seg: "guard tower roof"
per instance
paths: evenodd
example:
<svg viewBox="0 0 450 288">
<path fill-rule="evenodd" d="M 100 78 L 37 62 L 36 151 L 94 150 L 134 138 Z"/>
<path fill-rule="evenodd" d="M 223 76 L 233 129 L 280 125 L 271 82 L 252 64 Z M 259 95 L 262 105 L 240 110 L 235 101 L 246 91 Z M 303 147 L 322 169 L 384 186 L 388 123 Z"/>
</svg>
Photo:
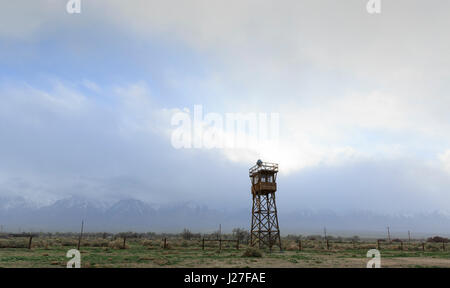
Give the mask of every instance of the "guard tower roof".
<svg viewBox="0 0 450 288">
<path fill-rule="evenodd" d="M 261 171 L 266 171 L 276 173 L 278 172 L 278 164 L 275 163 L 263 162 L 259 160 L 258 160 L 257 164 L 250 168 L 249 171 L 249 175 L 251 176 Z"/>
</svg>

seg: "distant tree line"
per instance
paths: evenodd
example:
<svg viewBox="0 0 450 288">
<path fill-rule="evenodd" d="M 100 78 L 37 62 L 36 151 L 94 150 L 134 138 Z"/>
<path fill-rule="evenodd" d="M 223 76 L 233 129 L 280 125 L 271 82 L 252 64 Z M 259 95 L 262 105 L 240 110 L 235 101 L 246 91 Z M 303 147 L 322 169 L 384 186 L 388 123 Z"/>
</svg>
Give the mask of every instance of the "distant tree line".
<svg viewBox="0 0 450 288">
<path fill-rule="evenodd" d="M 247 229 L 241 228 L 234 228 L 231 233 L 223 233 L 219 231 L 214 231 L 210 233 L 195 233 L 185 227 L 180 233 L 167 233 L 145 232 L 141 233 L 129 231 L 127 232 L 112 233 L 106 232 L 83 232 L 83 239 L 105 239 L 114 240 L 120 238 L 125 238 L 130 239 L 134 238 L 139 239 L 148 239 L 150 240 L 165 239 L 202 240 L 200 239 L 216 240 L 220 239 L 225 240 L 238 240 L 242 243 L 248 243 L 250 240 L 250 233 Z M 327 240 L 338 243 L 341 242 L 360 242 L 361 240 L 359 236 L 344 237 L 338 236 L 327 235 L 326 238 L 322 235 L 312 235 L 290 234 L 281 238 L 293 241 L 303 240 L 312 241 L 322 241 Z M 32 233 L 35 237 L 52 238 L 74 238 L 79 237 L 79 232 L 40 232 L 38 233 Z M 450 242 L 448 238 L 437 236 L 426 238 L 426 242 L 433 243 L 446 243 Z M 11 235 L 4 232 L 0 234 L 0 238 L 7 238 Z M 402 240 L 396 238 L 391 240 L 391 242 L 401 242 Z M 29 232 L 22 232 L 24 237 L 28 237 Z M 377 239 L 381 242 L 386 242 L 386 239 Z M 13 234 L 16 237 L 21 234 Z"/>
</svg>

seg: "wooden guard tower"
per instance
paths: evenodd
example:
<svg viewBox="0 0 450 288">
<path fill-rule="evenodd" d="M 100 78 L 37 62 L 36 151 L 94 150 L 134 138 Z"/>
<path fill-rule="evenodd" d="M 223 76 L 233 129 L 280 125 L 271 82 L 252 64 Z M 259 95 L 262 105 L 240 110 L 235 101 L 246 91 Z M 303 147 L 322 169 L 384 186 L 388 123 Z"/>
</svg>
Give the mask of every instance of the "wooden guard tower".
<svg viewBox="0 0 450 288">
<path fill-rule="evenodd" d="M 250 241 L 250 245 L 253 246 L 258 245 L 258 248 L 267 247 L 271 250 L 274 245 L 279 246 L 281 252 L 281 243 L 275 198 L 275 193 L 277 189 L 276 178 L 278 170 L 278 164 L 262 162 L 261 160 L 258 160 L 255 166 L 249 169 L 249 175 L 252 184 L 251 189 L 253 202 L 252 209 L 252 215 Z"/>
</svg>

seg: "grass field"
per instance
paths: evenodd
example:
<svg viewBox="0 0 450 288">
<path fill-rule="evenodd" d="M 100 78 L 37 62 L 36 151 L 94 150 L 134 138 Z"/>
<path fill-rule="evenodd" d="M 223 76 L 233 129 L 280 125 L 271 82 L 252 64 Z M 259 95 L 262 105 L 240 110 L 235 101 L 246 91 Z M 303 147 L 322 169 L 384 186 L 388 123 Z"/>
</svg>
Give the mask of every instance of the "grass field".
<svg viewBox="0 0 450 288">
<path fill-rule="evenodd" d="M 367 251 L 377 247 L 376 243 L 362 242 L 354 243 L 330 243 L 329 250 L 322 241 L 302 241 L 302 251 L 298 251 L 298 244 L 294 241 L 283 240 L 283 253 L 263 251 L 261 257 L 244 257 L 247 246 L 241 244 L 238 251 L 235 242 L 223 242 L 220 252 L 218 242 L 214 241 L 205 242 L 205 249 L 202 250 L 201 240 L 168 240 L 166 249 L 163 248 L 162 240 L 132 239 L 127 240 L 125 250 L 123 246 L 123 239 L 114 240 L 100 239 L 91 239 L 83 240 L 81 247 L 81 267 L 86 268 L 109 267 L 235 267 L 243 268 L 248 267 L 347 267 L 364 268 L 369 260 L 366 256 Z M 0 239 L 0 267 L 4 268 L 15 267 L 66 267 L 67 260 L 66 255 L 67 251 L 77 247 L 77 240 L 72 238 L 36 238 L 31 249 L 27 249 L 28 241 L 25 237 L 20 239 Z M 425 251 L 422 251 L 422 243 L 404 243 L 402 248 L 398 243 L 384 243 L 380 246 L 382 267 L 450 267 L 450 251 L 444 251 L 442 245 L 438 243 L 425 243 Z"/>
</svg>

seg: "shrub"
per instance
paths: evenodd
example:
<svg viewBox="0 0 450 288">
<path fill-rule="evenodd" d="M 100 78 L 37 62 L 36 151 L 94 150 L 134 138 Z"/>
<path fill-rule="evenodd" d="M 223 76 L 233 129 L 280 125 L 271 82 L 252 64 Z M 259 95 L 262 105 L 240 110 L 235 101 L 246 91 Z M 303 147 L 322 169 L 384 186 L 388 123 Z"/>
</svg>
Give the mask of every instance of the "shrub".
<svg viewBox="0 0 450 288">
<path fill-rule="evenodd" d="M 82 242 L 83 246 L 88 247 L 108 247 L 109 245 L 109 241 L 101 239 L 97 239 L 92 241 Z"/>
<path fill-rule="evenodd" d="M 431 244 L 427 244 L 425 247 L 426 251 L 429 251 L 436 252 L 440 250 L 439 248 Z"/>
<path fill-rule="evenodd" d="M 142 243 L 142 245 L 148 248 L 152 248 L 153 244 L 151 240 L 144 240 Z"/>
<path fill-rule="evenodd" d="M 298 250 L 298 244 L 294 243 L 289 243 L 291 244 L 288 244 L 284 250 L 290 251 L 294 251 Z"/>
<path fill-rule="evenodd" d="M 116 240 L 109 243 L 109 247 L 113 249 L 127 249 L 128 247 L 128 245 L 123 246 L 123 240 L 119 239 Z"/>
<path fill-rule="evenodd" d="M 255 248 L 251 247 L 250 247 L 246 249 L 243 254 L 242 257 L 262 257 L 263 255 L 261 251 Z"/>
<path fill-rule="evenodd" d="M 431 237 L 427 239 L 427 242 L 434 243 L 442 243 L 442 242 L 446 243 L 450 240 L 447 238 L 446 238 L 438 236 L 433 236 L 435 237 Z"/>
<path fill-rule="evenodd" d="M 234 238 L 239 240 L 241 242 L 245 242 L 243 241 L 248 240 L 250 233 L 246 230 L 242 228 L 234 228 L 232 231 L 233 236 Z"/>
<path fill-rule="evenodd" d="M 189 240 L 191 239 L 193 235 L 191 231 L 190 230 L 185 228 L 182 233 L 182 238 L 185 240 Z"/>
<path fill-rule="evenodd" d="M 359 242 L 360 241 L 360 237 L 356 235 L 354 236 L 352 236 L 351 240 L 355 242 Z"/>
<path fill-rule="evenodd" d="M 77 246 L 77 242 L 79 241 L 73 240 L 64 239 L 60 241 L 62 247 L 63 246 Z"/>
<path fill-rule="evenodd" d="M 9 240 L 4 240 L 0 241 L 0 248 L 26 248 L 27 246 L 27 244 L 23 241 L 11 240 L 7 239 Z"/>
<path fill-rule="evenodd" d="M 165 249 L 172 249 L 172 245 L 170 243 L 166 242 L 166 246 Z M 160 244 L 160 248 L 163 248 L 164 250 L 164 242 L 163 240 Z"/>
</svg>

